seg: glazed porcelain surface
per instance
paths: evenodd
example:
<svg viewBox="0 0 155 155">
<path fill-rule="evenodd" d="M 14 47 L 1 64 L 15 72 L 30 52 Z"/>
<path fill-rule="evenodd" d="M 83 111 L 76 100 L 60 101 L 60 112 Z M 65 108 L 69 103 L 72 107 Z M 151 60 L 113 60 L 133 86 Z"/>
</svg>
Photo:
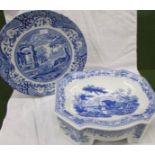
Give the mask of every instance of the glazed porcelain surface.
<svg viewBox="0 0 155 155">
<path fill-rule="evenodd" d="M 78 72 L 71 74 L 67 76 L 59 82 L 57 88 L 56 109 L 56 113 L 60 119 L 67 123 L 65 129 L 68 125 L 77 131 L 90 129 L 88 133 L 93 132 L 94 128 L 98 135 L 101 131 L 107 132 L 111 131 L 115 132 L 120 131 L 125 133 L 132 130 L 134 126 L 138 128 L 136 131 L 140 133 L 139 130 L 143 128 L 138 125 L 147 124 L 151 119 L 155 111 L 155 98 L 153 90 L 145 79 L 133 73 L 123 70 L 119 71 L 107 70 L 91 70 L 83 72 Z M 98 129 L 100 132 L 97 132 Z"/>
<path fill-rule="evenodd" d="M 0 73 L 4 80 L 15 89 L 25 94 L 37 96 L 41 96 L 53 94 L 55 91 L 55 85 L 57 81 L 70 72 L 83 70 L 85 63 L 86 63 L 87 51 L 85 40 L 80 30 L 71 20 L 64 16 L 60 14 L 50 11 L 32 11 L 20 15 L 16 17 L 3 28 L 0 33 Z"/>
</svg>

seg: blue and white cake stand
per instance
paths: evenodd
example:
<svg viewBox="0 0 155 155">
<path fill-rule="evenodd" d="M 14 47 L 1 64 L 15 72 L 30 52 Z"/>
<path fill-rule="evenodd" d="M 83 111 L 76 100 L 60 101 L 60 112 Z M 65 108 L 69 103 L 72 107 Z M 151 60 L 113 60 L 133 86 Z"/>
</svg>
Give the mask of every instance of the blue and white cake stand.
<svg viewBox="0 0 155 155">
<path fill-rule="evenodd" d="M 3 78 L 12 88 L 16 89 L 21 92 L 28 95 L 41 96 L 50 95 L 55 92 L 55 85 L 57 81 L 67 74 L 73 71 L 79 71 L 83 70 L 86 62 L 87 52 L 86 44 L 83 35 L 78 27 L 68 18 L 64 16 L 54 12 L 50 11 L 32 11 L 20 15 L 16 17 L 10 22 L 4 26 L 0 33 L 0 74 Z"/>
<path fill-rule="evenodd" d="M 146 80 L 142 77 L 128 71 L 123 70 L 117 71 L 101 69 L 96 69 L 94 70 L 88 70 L 84 72 L 78 72 L 68 75 L 64 79 L 60 80 L 57 86 L 56 95 L 56 113 L 60 121 L 61 127 L 66 131 L 64 132 L 77 142 L 84 144 L 91 144 L 95 141 L 93 140 L 114 141 L 123 139 L 127 139 L 129 143 L 138 142 L 142 136 L 146 128 L 152 119 L 154 115 L 155 111 L 155 97 L 154 93 L 152 89 Z"/>
</svg>

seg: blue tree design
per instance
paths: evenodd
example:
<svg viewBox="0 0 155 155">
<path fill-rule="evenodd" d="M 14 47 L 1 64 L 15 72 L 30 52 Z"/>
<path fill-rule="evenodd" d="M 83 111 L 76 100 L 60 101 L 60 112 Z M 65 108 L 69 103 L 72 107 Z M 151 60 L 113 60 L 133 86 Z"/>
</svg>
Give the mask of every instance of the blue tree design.
<svg viewBox="0 0 155 155">
<path fill-rule="evenodd" d="M 92 85 L 89 85 L 85 87 L 84 86 L 83 90 L 88 92 L 93 93 L 93 92 L 97 94 L 103 93 L 107 93 L 106 89 L 105 88 L 97 87 L 96 87 Z"/>
<path fill-rule="evenodd" d="M 93 86 L 87 86 L 83 88 L 83 89 L 85 93 L 81 93 L 75 96 L 74 105 L 74 107 L 78 114 L 82 116 L 89 117 L 111 117 L 114 115 L 124 115 L 132 113 L 136 110 L 139 105 L 137 96 L 131 94 L 131 90 L 127 90 L 127 91 L 123 89 L 117 90 L 111 93 L 107 93 L 109 92 L 104 88 L 101 88 Z"/>
</svg>

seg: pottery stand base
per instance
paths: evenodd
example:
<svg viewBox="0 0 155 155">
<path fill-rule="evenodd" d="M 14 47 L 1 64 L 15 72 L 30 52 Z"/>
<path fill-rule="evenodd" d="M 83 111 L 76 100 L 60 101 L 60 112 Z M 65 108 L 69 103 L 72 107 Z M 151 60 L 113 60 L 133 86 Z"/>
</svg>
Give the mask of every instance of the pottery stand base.
<svg viewBox="0 0 155 155">
<path fill-rule="evenodd" d="M 127 142 L 130 144 L 137 143 L 140 141 L 143 134 L 143 132 L 146 126 L 145 124 L 140 124 L 126 129 L 120 130 L 116 130 L 110 131 L 94 129 L 87 128 L 82 130 L 78 130 L 73 127 L 62 120 L 59 119 L 60 125 L 61 129 L 62 128 L 66 135 L 67 135 L 76 142 L 76 143 L 85 145 L 86 144 L 93 144 L 95 140 L 107 142 L 117 141 L 125 139 L 127 139 Z"/>
</svg>

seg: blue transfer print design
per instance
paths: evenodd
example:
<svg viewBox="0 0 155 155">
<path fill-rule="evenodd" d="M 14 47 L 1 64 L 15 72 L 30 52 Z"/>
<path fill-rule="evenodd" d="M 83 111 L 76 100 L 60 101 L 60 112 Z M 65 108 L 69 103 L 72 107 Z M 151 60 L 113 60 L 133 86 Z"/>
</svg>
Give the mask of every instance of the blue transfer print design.
<svg viewBox="0 0 155 155">
<path fill-rule="evenodd" d="M 139 124 L 141 125 L 137 125 L 135 129 L 135 132 L 133 136 L 135 136 L 133 137 L 138 139 L 141 138 L 142 135 L 146 127 L 146 124 Z"/>
<path fill-rule="evenodd" d="M 57 85 L 56 102 L 56 112 L 64 118 L 73 123 L 79 128 L 91 125 L 93 126 L 100 127 L 105 127 L 109 128 L 113 127 L 113 128 L 127 125 L 141 121 L 149 121 L 153 116 L 155 112 L 155 96 L 154 92 L 148 82 L 142 77 L 138 75 L 128 71 L 124 70 L 118 70 L 116 71 L 112 70 L 100 69 L 96 70 L 90 69 L 90 70 L 83 72 L 77 72 L 68 75 L 59 81 Z M 66 101 L 65 90 L 66 86 L 71 82 L 75 80 L 82 80 L 93 76 L 104 77 L 102 76 L 109 77 L 124 77 L 134 81 L 139 84 L 142 90 L 146 95 L 149 101 L 148 106 L 143 113 L 137 114 L 131 113 L 128 118 L 128 116 L 126 116 L 117 120 L 109 120 L 111 121 L 106 120 L 96 119 L 99 117 L 79 117 L 70 113 L 70 112 L 66 110 L 65 105 L 66 104 L 65 99 Z M 87 94 L 83 94 L 85 95 L 81 98 L 85 99 L 93 97 L 91 92 L 90 94 L 89 92 L 89 96 L 84 96 Z M 133 101 L 137 103 L 137 99 L 134 97 Z M 133 108 L 131 103 L 131 106 L 134 110 L 134 106 Z"/>
<path fill-rule="evenodd" d="M 102 94 L 107 93 L 106 89 L 104 88 L 98 87 L 91 85 L 92 86 L 87 86 L 82 89 L 87 92 L 93 93 L 93 92 L 97 94 L 104 93 Z"/>
<path fill-rule="evenodd" d="M 71 139 L 80 144 L 93 144 L 94 141 L 100 139 L 101 141 L 112 140 L 115 138 L 116 139 L 127 139 L 131 137 L 132 135 L 135 139 L 135 134 L 138 133 L 139 129 L 140 129 L 141 125 L 137 127 L 138 126 L 127 128 L 127 129 L 112 131 L 102 130 L 90 128 L 87 128 L 82 130 L 78 130 L 64 121 L 60 119 L 59 118 L 60 126 L 63 130 L 65 134 L 71 138 Z M 137 137 L 137 142 L 140 137 L 141 137 L 142 133 L 141 131 L 138 138 Z"/>
<path fill-rule="evenodd" d="M 39 96 L 43 96 L 50 95 L 55 93 L 55 85 L 58 79 L 62 78 L 69 73 L 75 71 L 82 71 L 85 65 L 87 57 L 87 49 L 85 40 L 83 35 L 80 30 L 71 20 L 64 16 L 60 14 L 50 11 L 43 11 L 33 11 L 24 13 L 16 17 L 10 22 L 4 26 L 0 33 L 0 74 L 5 81 L 13 88 L 23 93 L 28 95 Z"/>
<path fill-rule="evenodd" d="M 76 111 L 80 116 L 91 117 L 111 117 L 114 115 L 124 115 L 134 113 L 137 108 L 139 105 L 137 96 L 133 95 L 131 95 L 131 91 L 129 88 L 127 91 L 123 89 L 119 89 L 113 92 L 108 92 L 105 88 L 92 86 L 87 86 L 83 88 L 83 92 L 75 96 L 75 100 L 73 101 L 74 107 Z"/>
<path fill-rule="evenodd" d="M 15 52 L 15 56 L 16 64 L 21 72 L 23 74 L 28 78 L 35 81 L 40 82 L 45 82 L 53 80 L 64 74 L 70 65 L 72 54 L 71 48 L 69 43 L 67 39 L 60 33 L 54 30 L 45 28 L 41 28 L 41 29 L 32 30 L 21 38 L 16 47 Z"/>
</svg>

